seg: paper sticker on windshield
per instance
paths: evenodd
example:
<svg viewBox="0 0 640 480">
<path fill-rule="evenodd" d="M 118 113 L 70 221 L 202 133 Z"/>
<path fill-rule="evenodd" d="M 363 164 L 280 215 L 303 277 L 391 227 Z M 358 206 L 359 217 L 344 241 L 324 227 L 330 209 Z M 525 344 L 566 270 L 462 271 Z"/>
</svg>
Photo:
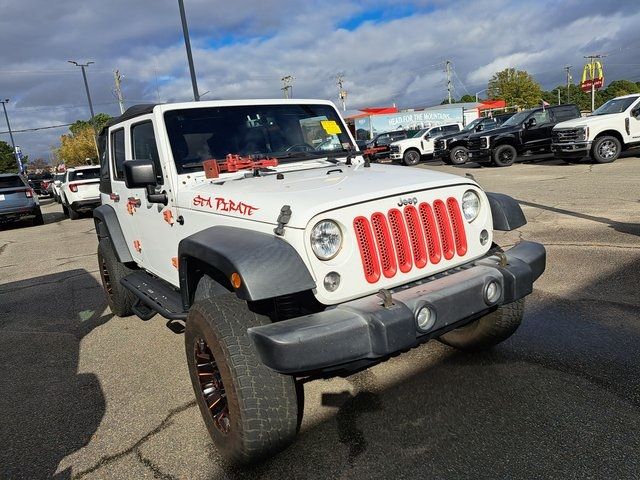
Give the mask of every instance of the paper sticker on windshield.
<svg viewBox="0 0 640 480">
<path fill-rule="evenodd" d="M 336 121 L 332 120 L 323 120 L 322 119 L 321 124 L 326 133 L 330 135 L 336 135 L 342 133 L 342 132 L 339 125 L 338 125 Z"/>
</svg>

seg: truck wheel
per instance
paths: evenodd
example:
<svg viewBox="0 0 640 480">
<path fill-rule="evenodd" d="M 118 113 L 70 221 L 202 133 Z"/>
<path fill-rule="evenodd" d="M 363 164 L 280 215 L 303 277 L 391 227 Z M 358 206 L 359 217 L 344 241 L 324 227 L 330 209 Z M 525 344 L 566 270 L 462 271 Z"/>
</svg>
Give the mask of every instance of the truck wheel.
<svg viewBox="0 0 640 480">
<path fill-rule="evenodd" d="M 493 155 L 493 164 L 499 167 L 504 167 L 511 166 L 514 162 L 516 158 L 517 154 L 516 150 L 513 146 L 509 145 L 500 145 L 494 150 Z"/>
<path fill-rule="evenodd" d="M 33 220 L 33 226 L 37 226 L 44 225 L 44 221 L 41 209 L 39 206 L 35 212 L 35 216 Z"/>
<path fill-rule="evenodd" d="M 621 143 L 616 137 L 610 136 L 603 136 L 596 139 L 593 145 L 591 153 L 593 159 L 598 163 L 610 163 L 616 160 L 619 156 L 621 152 Z"/>
<path fill-rule="evenodd" d="M 136 297 L 120 283 L 121 279 L 134 271 L 117 260 L 110 238 L 104 238 L 100 240 L 98 247 L 98 261 L 102 282 L 111 312 L 115 315 L 122 317 L 130 316 L 132 313 L 132 305 L 135 303 Z"/>
<path fill-rule="evenodd" d="M 468 151 L 466 147 L 462 146 L 456 146 L 451 150 L 450 155 L 450 160 L 451 164 L 456 165 L 460 165 L 465 164 L 468 160 Z"/>
<path fill-rule="evenodd" d="M 505 305 L 469 324 L 446 333 L 439 338 L 441 342 L 453 347 L 463 350 L 474 351 L 488 349 L 509 338 L 518 328 L 522 320 L 524 312 L 524 298 L 510 304 Z"/>
<path fill-rule="evenodd" d="M 412 149 L 407 151 L 406 151 L 403 156 L 403 163 L 408 166 L 412 166 L 417 165 L 420 161 L 421 156 L 419 151 Z"/>
<path fill-rule="evenodd" d="M 225 293 L 215 297 L 197 300 L 190 309 L 186 323 L 185 344 L 188 367 L 197 402 L 205 424 L 218 451 L 231 463 L 248 463 L 283 449 L 294 440 L 298 425 L 298 405 L 294 377 L 278 374 L 261 363 L 247 334 L 247 327 L 269 323 L 269 318 L 250 311 L 245 302 L 239 299 L 232 293 Z"/>
</svg>

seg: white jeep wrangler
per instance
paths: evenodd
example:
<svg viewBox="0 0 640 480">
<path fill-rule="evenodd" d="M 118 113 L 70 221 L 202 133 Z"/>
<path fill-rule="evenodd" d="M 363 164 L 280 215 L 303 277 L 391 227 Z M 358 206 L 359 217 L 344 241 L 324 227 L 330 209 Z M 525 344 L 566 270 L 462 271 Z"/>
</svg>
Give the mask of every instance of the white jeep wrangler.
<svg viewBox="0 0 640 480">
<path fill-rule="evenodd" d="M 589 155 L 596 163 L 609 163 L 615 161 L 624 150 L 640 147 L 640 94 L 633 94 L 615 98 L 608 101 L 588 116 L 559 123 L 552 130 L 552 150 L 557 157 L 564 159 L 579 159 Z"/>
<path fill-rule="evenodd" d="M 417 165 L 423 156 L 433 154 L 434 150 L 435 140 L 441 136 L 461 131 L 463 127 L 461 123 L 453 123 L 451 124 L 434 126 L 420 130 L 412 137 L 397 141 L 391 143 L 389 156 L 392 160 L 401 161 L 404 165 L 411 166 Z"/>
<path fill-rule="evenodd" d="M 486 193 L 471 179 L 426 170 L 371 164 L 363 159 L 336 108 L 328 101 L 298 99 L 195 102 L 132 107 L 100 133 L 102 206 L 94 210 L 101 277 L 112 313 L 123 317 L 134 313 L 145 321 L 160 313 L 174 332 L 184 333 L 187 362 L 198 405 L 215 446 L 231 461 L 246 462 L 283 448 L 295 438 L 301 414 L 296 385 L 297 378 L 360 369 L 434 338 L 461 349 L 485 349 L 512 336 L 522 319 L 525 298 L 545 268 L 545 247 L 525 241 L 505 252 L 492 242 L 493 230 L 512 230 L 527 223 L 518 204 L 506 195 Z"/>
</svg>

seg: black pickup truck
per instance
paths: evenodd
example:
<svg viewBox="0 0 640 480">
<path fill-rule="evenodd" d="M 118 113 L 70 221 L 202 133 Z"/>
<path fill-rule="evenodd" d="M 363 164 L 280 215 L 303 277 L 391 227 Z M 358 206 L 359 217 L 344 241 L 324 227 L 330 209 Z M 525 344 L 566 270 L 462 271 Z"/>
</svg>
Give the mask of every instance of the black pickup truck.
<svg viewBox="0 0 640 480">
<path fill-rule="evenodd" d="M 467 139 L 471 134 L 479 132 L 484 132 L 498 128 L 509 118 L 514 114 L 508 113 L 489 117 L 480 117 L 467 124 L 463 130 L 442 136 L 437 139 L 434 144 L 434 158 L 439 158 L 447 164 L 458 165 L 462 165 L 468 160 Z"/>
<path fill-rule="evenodd" d="M 552 129 L 558 123 L 580 117 L 579 108 L 573 104 L 560 105 L 535 108 L 519 112 L 504 122 L 501 127 L 487 133 L 481 132 L 471 134 L 467 139 L 468 160 L 480 163 L 486 162 L 501 167 L 511 166 L 517 158 L 523 156 L 551 153 Z"/>
</svg>

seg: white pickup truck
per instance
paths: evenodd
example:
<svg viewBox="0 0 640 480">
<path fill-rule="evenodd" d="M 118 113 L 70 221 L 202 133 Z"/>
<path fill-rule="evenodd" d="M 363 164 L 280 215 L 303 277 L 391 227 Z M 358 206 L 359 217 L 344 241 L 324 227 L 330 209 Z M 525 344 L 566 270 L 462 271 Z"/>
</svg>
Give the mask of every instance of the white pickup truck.
<svg viewBox="0 0 640 480">
<path fill-rule="evenodd" d="M 597 163 L 607 163 L 615 161 L 623 150 L 640 147 L 640 93 L 618 97 L 610 100 L 597 109 L 589 116 L 559 123 L 553 128 L 552 137 L 552 151 L 557 157 L 565 159 L 578 159 L 589 156 Z"/>
<path fill-rule="evenodd" d="M 401 160 L 404 165 L 410 166 L 418 164 L 423 155 L 428 155 L 433 154 L 435 139 L 443 135 L 459 132 L 464 127 L 459 123 L 446 124 L 448 125 L 433 126 L 419 131 L 413 137 L 398 141 L 392 143 L 390 147 L 390 158 L 393 160 Z"/>
</svg>

